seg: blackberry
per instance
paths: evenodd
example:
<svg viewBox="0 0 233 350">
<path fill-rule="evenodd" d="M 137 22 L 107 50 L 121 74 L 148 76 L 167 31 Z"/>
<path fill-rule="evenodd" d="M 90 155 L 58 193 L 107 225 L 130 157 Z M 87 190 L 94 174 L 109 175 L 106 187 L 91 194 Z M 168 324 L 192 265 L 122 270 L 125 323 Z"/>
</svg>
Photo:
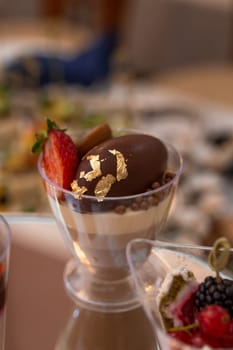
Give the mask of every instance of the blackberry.
<svg viewBox="0 0 233 350">
<path fill-rule="evenodd" d="M 209 276 L 199 285 L 199 287 L 195 297 L 195 304 L 198 311 L 200 311 L 204 306 L 212 304 L 216 304 L 221 306 L 228 310 L 229 313 L 232 319 L 233 317 L 233 280 L 225 279 Z"/>
<path fill-rule="evenodd" d="M 210 276 L 206 277 L 204 281 L 200 284 L 197 292 L 195 298 L 195 304 L 198 311 L 200 311 L 204 306 L 214 304 L 218 305 L 226 309 L 229 313 L 233 320 L 233 280 L 228 279 L 220 277 L 220 271 L 224 270 L 228 263 L 230 256 L 230 244 L 226 238 L 223 237 L 216 240 L 208 256 L 208 263 L 210 268 L 216 273 L 216 277 Z"/>
</svg>

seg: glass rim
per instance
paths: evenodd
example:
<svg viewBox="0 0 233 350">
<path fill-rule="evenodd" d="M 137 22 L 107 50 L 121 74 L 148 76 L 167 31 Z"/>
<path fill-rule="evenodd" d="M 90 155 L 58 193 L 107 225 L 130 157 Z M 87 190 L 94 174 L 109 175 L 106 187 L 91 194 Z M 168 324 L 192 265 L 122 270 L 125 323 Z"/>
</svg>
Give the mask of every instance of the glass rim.
<svg viewBox="0 0 233 350">
<path fill-rule="evenodd" d="M 166 189 L 172 184 L 176 182 L 179 178 L 182 172 L 183 168 L 183 159 L 181 155 L 176 149 L 175 147 L 168 143 L 164 143 L 167 147 L 171 148 L 175 153 L 176 154 L 179 161 L 179 167 L 174 177 L 165 184 L 160 186 L 159 188 L 154 189 L 144 192 L 132 195 L 113 197 L 104 197 L 101 201 L 101 202 L 121 200 L 127 200 L 134 199 L 140 196 L 145 195 L 147 196 L 153 194 L 158 193 Z M 67 190 L 60 186 L 56 184 L 51 180 L 49 178 L 45 173 L 43 168 L 41 164 L 42 156 L 42 151 L 39 155 L 37 163 L 38 170 L 40 175 L 46 182 L 47 183 L 58 191 L 67 194 L 71 195 L 75 198 L 76 198 L 74 193 L 70 190 Z M 95 196 L 81 194 L 79 199 L 96 200 L 97 200 Z"/>
<path fill-rule="evenodd" d="M 131 255 L 131 251 L 130 251 L 135 244 L 140 243 L 146 243 L 155 248 L 174 249 L 178 249 L 182 251 L 184 249 L 189 249 L 194 251 L 196 250 L 209 251 L 213 248 L 212 247 L 211 245 L 197 245 L 193 244 L 177 243 L 170 242 L 154 239 L 156 240 L 152 240 L 144 238 L 135 238 L 137 239 L 133 239 L 129 242 L 128 243 L 126 247 L 126 254 L 129 265 L 131 265 L 133 269 L 134 268 L 131 261 L 130 257 Z M 229 252 L 233 253 L 233 247 L 231 247 Z"/>
<path fill-rule="evenodd" d="M 7 221 L 3 215 L 1 213 L 0 216 L 0 221 L 4 224 L 6 232 L 6 241 L 3 248 L 3 252 L 0 255 L 0 261 L 3 261 L 6 257 L 8 251 L 10 247 L 11 239 L 12 235 L 10 227 Z"/>
</svg>

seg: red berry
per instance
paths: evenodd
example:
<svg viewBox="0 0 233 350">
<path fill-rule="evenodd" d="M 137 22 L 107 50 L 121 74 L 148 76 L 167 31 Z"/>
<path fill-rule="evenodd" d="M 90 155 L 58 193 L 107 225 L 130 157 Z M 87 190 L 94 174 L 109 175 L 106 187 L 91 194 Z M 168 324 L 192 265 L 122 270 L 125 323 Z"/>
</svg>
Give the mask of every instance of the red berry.
<svg viewBox="0 0 233 350">
<path fill-rule="evenodd" d="M 187 344 L 191 344 L 191 334 L 189 332 L 185 331 L 172 331 L 167 333 L 172 337 L 177 339 L 178 340 Z"/>
<path fill-rule="evenodd" d="M 229 337 L 225 339 L 224 343 L 222 338 L 216 338 L 209 336 L 206 334 L 202 333 L 202 332 L 199 327 L 198 329 L 194 329 L 193 331 L 175 331 L 169 332 L 169 335 L 174 338 L 186 344 L 192 345 L 196 348 L 201 348 L 206 345 L 211 346 L 211 348 L 219 348 L 227 345 L 227 347 L 232 346 L 232 343 L 230 343 L 231 339 Z"/>
<path fill-rule="evenodd" d="M 188 325 L 194 322 L 195 312 L 194 314 L 195 304 L 195 298 L 196 292 L 198 285 L 190 294 L 183 298 L 181 303 L 180 304 L 176 309 L 176 317 L 180 320 L 181 320 L 183 325 Z"/>
<path fill-rule="evenodd" d="M 220 337 L 216 337 L 216 338 L 212 336 L 207 335 L 202 333 L 202 338 L 204 342 L 204 344 L 205 344 L 211 347 L 212 348 L 221 348 L 223 347 L 222 338 Z"/>
<path fill-rule="evenodd" d="M 232 336 L 233 338 L 233 321 L 232 318 L 229 324 L 228 334 Z"/>
<path fill-rule="evenodd" d="M 227 310 L 220 306 L 215 304 L 211 304 L 204 307 L 200 312 L 198 316 L 199 325 L 202 333 L 215 338 L 221 337 L 228 332 L 230 324 L 230 316 Z"/>
<path fill-rule="evenodd" d="M 229 326 L 228 332 L 221 337 L 222 345 L 223 346 L 227 348 L 233 348 L 233 320 L 231 320 Z"/>
<path fill-rule="evenodd" d="M 62 130 L 53 129 L 48 132 L 48 137 L 44 145 L 43 150 L 42 164 L 45 172 L 49 179 L 56 184 L 61 187 L 65 189 L 70 189 L 70 183 L 74 180 L 77 167 L 78 159 L 77 151 L 75 145 L 69 135 L 65 134 Z"/>
<path fill-rule="evenodd" d="M 197 329 L 199 330 L 193 331 L 191 338 L 191 344 L 195 346 L 196 347 L 201 347 L 205 345 L 206 344 L 207 344 L 206 340 L 204 339 L 202 334 L 200 330 L 201 329 Z"/>
<path fill-rule="evenodd" d="M 231 335 L 224 335 L 221 339 L 221 343 L 222 347 L 229 348 L 233 348 L 233 336 Z"/>
<path fill-rule="evenodd" d="M 174 305 L 171 305 L 170 310 L 171 314 L 175 320 L 179 321 L 179 324 L 183 326 L 189 325 L 195 322 L 195 297 L 198 286 L 198 284 L 195 285 L 193 285 L 192 289 L 183 294 L 179 301 L 179 302 Z"/>
</svg>

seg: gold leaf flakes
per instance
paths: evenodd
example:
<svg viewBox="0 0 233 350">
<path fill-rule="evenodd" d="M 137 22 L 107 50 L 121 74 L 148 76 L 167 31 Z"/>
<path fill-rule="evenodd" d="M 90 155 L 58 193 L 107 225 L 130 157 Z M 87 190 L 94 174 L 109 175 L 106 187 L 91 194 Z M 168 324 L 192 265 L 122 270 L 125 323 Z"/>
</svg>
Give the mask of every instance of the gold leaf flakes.
<svg viewBox="0 0 233 350">
<path fill-rule="evenodd" d="M 109 152 L 115 156 L 117 161 L 117 172 L 116 177 L 118 182 L 128 177 L 127 165 L 125 159 L 122 153 L 121 152 L 114 149 L 113 150 L 109 150 Z"/>
<path fill-rule="evenodd" d="M 87 157 L 87 161 L 88 159 L 90 161 L 90 165 L 92 169 L 92 170 L 86 173 L 83 170 L 80 174 L 80 178 L 84 178 L 86 181 L 90 182 L 96 178 L 100 176 L 101 176 L 102 173 L 100 168 L 100 164 L 99 155 L 91 155 Z"/>
<path fill-rule="evenodd" d="M 116 179 L 112 174 L 107 174 L 107 175 L 102 177 L 98 182 L 95 188 L 95 195 L 98 201 L 102 201 L 105 196 L 107 195 L 111 188 L 114 183 L 115 183 Z"/>
<path fill-rule="evenodd" d="M 75 198 L 80 199 L 81 199 L 81 197 L 87 190 L 87 188 L 85 186 L 79 187 L 77 180 L 74 180 L 71 184 L 71 188 Z"/>
</svg>

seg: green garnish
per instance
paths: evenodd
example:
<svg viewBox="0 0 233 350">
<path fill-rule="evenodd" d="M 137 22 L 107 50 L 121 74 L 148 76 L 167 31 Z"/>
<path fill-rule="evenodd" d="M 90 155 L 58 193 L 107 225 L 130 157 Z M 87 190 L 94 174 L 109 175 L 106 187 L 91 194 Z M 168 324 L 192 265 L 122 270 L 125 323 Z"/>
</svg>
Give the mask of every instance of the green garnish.
<svg viewBox="0 0 233 350">
<path fill-rule="evenodd" d="M 190 330 L 192 330 L 199 327 L 199 324 L 197 323 L 193 323 L 188 325 L 177 327 L 172 327 L 166 330 L 169 332 L 175 332 L 184 331 L 190 334 Z"/>
<path fill-rule="evenodd" d="M 217 239 L 214 244 L 211 251 L 210 252 L 208 258 L 208 263 L 211 269 L 215 271 L 218 279 L 221 279 L 219 273 L 221 271 L 225 268 L 229 259 L 230 255 L 230 249 L 231 247 L 229 241 L 224 237 L 220 237 L 222 238 Z"/>
<path fill-rule="evenodd" d="M 53 130 L 57 130 L 55 129 L 59 130 L 61 129 L 57 126 L 56 122 L 53 121 L 48 118 L 47 119 L 47 125 L 48 131 Z"/>
<path fill-rule="evenodd" d="M 32 147 L 32 152 L 35 153 L 39 153 L 42 149 L 44 144 L 48 137 L 48 132 L 52 130 L 55 130 L 66 131 L 66 129 L 60 129 L 57 124 L 53 121 L 51 119 L 47 118 L 46 120 L 47 124 L 47 131 L 46 129 L 42 129 L 38 131 L 35 135 L 35 142 Z"/>
</svg>

